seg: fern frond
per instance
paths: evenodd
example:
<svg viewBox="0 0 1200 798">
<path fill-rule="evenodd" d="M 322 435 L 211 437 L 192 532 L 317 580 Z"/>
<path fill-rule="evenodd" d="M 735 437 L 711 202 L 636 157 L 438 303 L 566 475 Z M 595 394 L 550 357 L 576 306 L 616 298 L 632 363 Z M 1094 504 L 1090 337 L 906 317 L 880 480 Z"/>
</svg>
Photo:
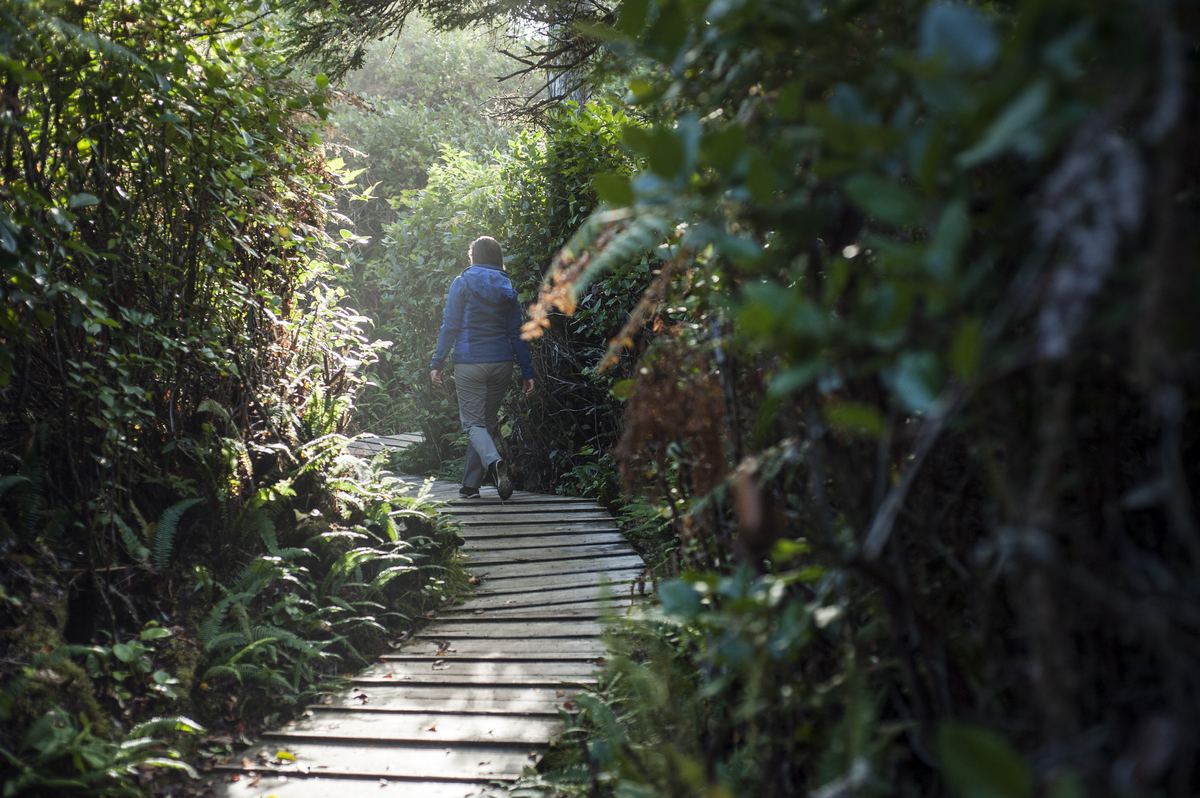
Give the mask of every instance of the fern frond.
<svg viewBox="0 0 1200 798">
<path fill-rule="evenodd" d="M 19 484 L 30 484 L 30 479 L 24 475 L 14 474 L 0 478 L 0 498 L 11 488 Z"/>
<path fill-rule="evenodd" d="M 250 642 L 243 632 L 239 631 L 230 631 L 215 635 L 205 647 L 205 651 L 210 653 L 237 646 L 243 646 Z"/>
<path fill-rule="evenodd" d="M 126 550 L 133 559 L 144 566 L 149 566 L 150 551 L 120 516 L 113 514 L 112 519 L 119 533 Z"/>
<path fill-rule="evenodd" d="M 368 586 L 372 591 L 380 591 L 391 581 L 402 574 L 414 572 L 416 568 L 409 566 L 392 566 L 379 573 L 370 583 Z"/>
<path fill-rule="evenodd" d="M 200 498 L 194 498 L 181 501 L 164 510 L 155 527 L 153 538 L 153 565 L 156 570 L 163 571 L 169 566 L 170 558 L 179 521 L 186 510 L 200 502 Z"/>
<path fill-rule="evenodd" d="M 132 727 L 127 733 L 126 737 L 143 737 L 172 732 L 203 733 L 206 729 L 186 716 L 171 716 L 169 717 L 157 717 Z"/>
</svg>

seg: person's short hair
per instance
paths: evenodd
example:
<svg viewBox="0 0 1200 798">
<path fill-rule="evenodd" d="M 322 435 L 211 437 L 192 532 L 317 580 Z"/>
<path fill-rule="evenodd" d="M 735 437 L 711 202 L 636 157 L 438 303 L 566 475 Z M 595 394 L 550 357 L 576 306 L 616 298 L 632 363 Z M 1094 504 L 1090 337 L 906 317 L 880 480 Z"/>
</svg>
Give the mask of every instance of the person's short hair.
<svg viewBox="0 0 1200 798">
<path fill-rule="evenodd" d="M 469 254 L 472 264 L 487 264 L 495 266 L 503 266 L 503 258 L 500 244 L 493 238 L 489 236 L 481 236 L 470 245 Z"/>
</svg>

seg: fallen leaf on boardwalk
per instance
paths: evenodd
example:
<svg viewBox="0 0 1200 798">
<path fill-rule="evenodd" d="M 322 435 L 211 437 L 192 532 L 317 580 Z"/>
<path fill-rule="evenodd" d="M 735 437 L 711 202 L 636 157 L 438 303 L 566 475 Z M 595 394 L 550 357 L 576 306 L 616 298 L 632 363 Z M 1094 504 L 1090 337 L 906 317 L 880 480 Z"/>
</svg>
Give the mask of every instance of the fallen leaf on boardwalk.
<svg viewBox="0 0 1200 798">
<path fill-rule="evenodd" d="M 566 695 L 565 691 L 556 691 L 556 697 L 562 697 Z"/>
<path fill-rule="evenodd" d="M 253 781 L 249 782 L 248 787 L 254 787 L 258 786 L 258 785 L 261 780 L 261 776 L 256 776 Z"/>
<path fill-rule="evenodd" d="M 241 780 L 241 776 L 239 774 L 235 774 L 230 777 L 230 781 L 232 782 L 236 782 Z"/>
<path fill-rule="evenodd" d="M 482 761 L 477 764 L 480 766 L 486 765 L 490 764 L 490 761 Z"/>
<path fill-rule="evenodd" d="M 427 731 L 432 732 L 436 732 L 437 728 L 436 724 L 427 729 Z"/>
<path fill-rule="evenodd" d="M 284 751 L 279 751 L 276 755 L 277 759 L 293 762 L 297 761 L 296 760 L 295 756 L 288 752 Z"/>
<path fill-rule="evenodd" d="M 444 660 L 437 660 L 433 663 L 435 666 L 444 664 Z"/>
<path fill-rule="evenodd" d="M 389 785 L 389 783 L 387 779 L 382 778 L 378 781 L 381 787 L 385 787 Z"/>
<path fill-rule="evenodd" d="M 254 767 L 254 763 L 247 759 L 242 759 L 242 766 L 245 768 L 250 768 Z"/>
<path fill-rule="evenodd" d="M 570 701 L 566 701 L 563 705 L 563 708 L 567 710 L 571 710 L 574 708 L 574 704 Z"/>
<path fill-rule="evenodd" d="M 395 678 L 392 676 L 394 675 L 390 673 L 385 675 L 384 674 L 383 678 L 388 679 Z"/>
</svg>

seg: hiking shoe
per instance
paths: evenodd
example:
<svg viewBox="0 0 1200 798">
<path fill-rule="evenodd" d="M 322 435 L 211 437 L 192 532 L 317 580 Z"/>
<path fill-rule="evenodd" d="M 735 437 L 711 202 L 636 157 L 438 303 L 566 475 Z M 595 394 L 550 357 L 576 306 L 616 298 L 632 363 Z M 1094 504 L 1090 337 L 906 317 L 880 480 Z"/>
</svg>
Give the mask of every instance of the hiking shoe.
<svg viewBox="0 0 1200 798">
<path fill-rule="evenodd" d="M 480 493 L 478 488 L 471 488 L 464 485 L 460 488 L 459 495 L 461 499 L 473 499 L 480 498 Z"/>
<path fill-rule="evenodd" d="M 508 500 L 512 495 L 514 488 L 507 464 L 502 458 L 491 465 L 489 469 L 501 500 Z"/>
</svg>

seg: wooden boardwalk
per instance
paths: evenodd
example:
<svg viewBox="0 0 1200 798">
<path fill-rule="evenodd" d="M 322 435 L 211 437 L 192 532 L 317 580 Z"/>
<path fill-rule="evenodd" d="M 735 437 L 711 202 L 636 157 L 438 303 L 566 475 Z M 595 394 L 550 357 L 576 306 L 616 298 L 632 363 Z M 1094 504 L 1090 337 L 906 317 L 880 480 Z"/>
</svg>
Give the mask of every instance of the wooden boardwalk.
<svg viewBox="0 0 1200 798">
<path fill-rule="evenodd" d="M 645 564 L 622 537 L 609 513 L 588 500 L 518 492 L 502 503 L 493 488 L 484 486 L 481 499 L 460 500 L 457 484 L 434 482 L 431 497 L 460 522 L 466 568 L 481 582 L 473 597 L 443 611 L 413 639 L 355 677 L 351 688 L 309 709 L 307 716 L 265 736 L 237 759 L 219 767 L 213 785 L 219 798 L 350 798 L 361 795 L 401 794 L 407 798 L 455 798 L 506 794 L 495 784 L 513 781 L 538 760 L 561 729 L 559 710 L 571 711 L 573 692 L 593 682 L 606 650 L 600 637 L 604 618 L 640 605 Z M 363 454 L 409 445 L 417 436 L 390 436 L 351 449 Z"/>
</svg>

